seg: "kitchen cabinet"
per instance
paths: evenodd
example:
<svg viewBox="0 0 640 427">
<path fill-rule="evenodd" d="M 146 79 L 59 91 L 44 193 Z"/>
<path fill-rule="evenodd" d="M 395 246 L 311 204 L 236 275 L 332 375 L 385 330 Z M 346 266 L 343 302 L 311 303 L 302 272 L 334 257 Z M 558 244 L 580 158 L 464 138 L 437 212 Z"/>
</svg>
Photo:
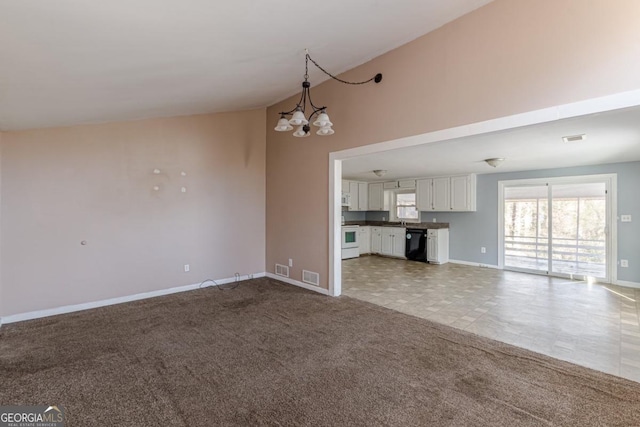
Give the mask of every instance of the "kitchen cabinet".
<svg viewBox="0 0 640 427">
<path fill-rule="evenodd" d="M 368 202 L 369 198 L 368 189 L 368 183 L 364 182 L 358 182 L 358 211 L 367 211 L 369 203 Z"/>
<path fill-rule="evenodd" d="M 381 254 L 391 256 L 405 258 L 405 239 L 406 229 L 397 227 L 382 227 L 381 238 Z"/>
<path fill-rule="evenodd" d="M 443 264 L 449 262 L 449 229 L 429 229 L 427 232 L 427 262 L 435 264 Z"/>
<path fill-rule="evenodd" d="M 384 208 L 384 192 L 383 183 L 372 183 L 368 185 L 368 210 L 373 211 L 382 211 Z"/>
<path fill-rule="evenodd" d="M 358 211 L 359 209 L 358 204 L 359 200 L 358 187 L 358 182 L 350 181 L 349 183 L 350 205 L 348 209 L 350 211 Z"/>
<path fill-rule="evenodd" d="M 367 254 L 371 253 L 371 227 L 367 226 L 360 226 L 358 231 L 359 253 L 360 255 Z"/>
<path fill-rule="evenodd" d="M 438 212 L 455 211 L 476 211 L 476 174 L 458 176 L 430 178 L 420 179 L 416 181 L 416 201 L 418 210 L 423 211 L 434 211 Z"/>
<path fill-rule="evenodd" d="M 433 179 L 429 178 L 417 180 L 416 185 L 416 203 L 418 211 L 433 211 L 432 198 L 432 191 Z"/>
<path fill-rule="evenodd" d="M 377 254 L 381 253 L 382 249 L 382 227 L 371 227 L 370 233 L 371 237 L 371 253 Z"/>
<path fill-rule="evenodd" d="M 416 180 L 401 180 L 399 181 L 398 182 L 398 188 L 407 189 L 415 189 L 416 187 Z"/>
<path fill-rule="evenodd" d="M 476 211 L 476 174 L 470 175 L 456 176 L 450 177 L 450 207 L 452 211 Z"/>
<path fill-rule="evenodd" d="M 368 202 L 369 198 L 369 193 L 368 184 L 364 182 L 351 181 L 347 180 L 342 180 L 342 194 L 349 194 L 350 205 L 348 207 L 348 211 L 365 211 L 369 210 Z"/>
<path fill-rule="evenodd" d="M 433 178 L 432 193 L 432 211 L 450 211 L 450 177 L 440 177 L 438 178 Z"/>
</svg>

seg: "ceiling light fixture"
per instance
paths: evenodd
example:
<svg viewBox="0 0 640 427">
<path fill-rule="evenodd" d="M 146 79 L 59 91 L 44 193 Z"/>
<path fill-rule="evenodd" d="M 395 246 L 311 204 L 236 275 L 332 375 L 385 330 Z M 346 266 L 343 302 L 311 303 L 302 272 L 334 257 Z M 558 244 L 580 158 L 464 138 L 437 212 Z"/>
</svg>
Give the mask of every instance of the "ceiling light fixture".
<svg viewBox="0 0 640 427">
<path fill-rule="evenodd" d="M 366 84 L 372 81 L 379 83 L 382 79 L 382 74 L 378 73 L 373 77 L 368 80 L 360 82 L 351 82 L 343 80 L 331 74 L 325 70 L 315 61 L 310 56 L 307 49 L 305 49 L 305 69 L 304 80 L 302 83 L 302 91 L 300 99 L 297 104 L 292 110 L 280 113 L 281 116 L 274 130 L 279 132 L 290 131 L 297 127 L 292 136 L 299 137 L 306 137 L 310 135 L 310 122 L 320 129 L 315 133 L 321 136 L 325 136 L 334 134 L 333 125 L 326 112 L 326 106 L 316 107 L 311 100 L 310 91 L 311 84 L 308 80 L 308 63 L 310 61 L 325 74 L 337 81 L 345 84 L 356 85 Z M 312 109 L 308 118 L 305 114 L 307 99 Z M 312 119 L 317 115 L 315 122 Z M 288 115 L 292 118 L 287 119 Z"/>
<path fill-rule="evenodd" d="M 483 161 L 487 163 L 487 164 L 495 168 L 499 166 L 505 159 L 503 158 L 490 158 Z"/>
<path fill-rule="evenodd" d="M 373 172 L 376 176 L 380 177 L 384 176 L 387 172 L 387 170 L 382 170 L 378 169 L 380 170 L 373 170 Z"/>
</svg>

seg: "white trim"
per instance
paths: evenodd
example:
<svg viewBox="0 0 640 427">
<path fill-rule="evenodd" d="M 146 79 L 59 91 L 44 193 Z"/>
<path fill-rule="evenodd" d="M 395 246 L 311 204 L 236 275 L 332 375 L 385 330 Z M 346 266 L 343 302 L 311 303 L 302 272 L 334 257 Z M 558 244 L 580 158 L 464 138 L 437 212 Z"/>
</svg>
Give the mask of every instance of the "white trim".
<svg viewBox="0 0 640 427">
<path fill-rule="evenodd" d="M 640 283 L 638 282 L 626 281 L 622 280 L 618 280 L 613 284 L 624 287 L 640 289 Z"/>
<path fill-rule="evenodd" d="M 330 232 L 329 245 L 329 278 L 328 295 L 333 296 L 341 296 L 341 279 L 342 271 L 341 267 L 342 253 L 342 247 L 341 243 L 342 239 L 341 225 L 341 208 L 342 160 L 335 160 L 335 154 L 330 152 L 329 159 L 329 227 Z"/>
<path fill-rule="evenodd" d="M 312 285 L 293 279 L 281 276 L 276 275 L 272 273 L 267 272 L 266 277 L 292 285 L 307 289 L 308 290 L 314 291 L 324 295 L 329 295 L 329 291 L 327 289 Z"/>
<path fill-rule="evenodd" d="M 16 314 L 3 317 L 0 320 L 0 325 L 46 317 L 75 312 L 134 301 L 183 292 L 199 289 L 201 283 L 182 286 L 141 293 L 91 302 L 64 306 L 42 310 Z M 245 281 L 254 278 L 266 277 L 266 272 L 252 274 L 241 276 L 239 281 Z M 231 283 L 236 281 L 236 277 L 230 278 L 216 279 L 217 286 Z M 216 285 L 209 285 L 205 284 L 204 288 Z"/>
<path fill-rule="evenodd" d="M 532 125 L 557 121 L 565 119 L 619 109 L 632 107 L 640 105 L 640 89 L 639 89 L 547 108 L 451 128 L 374 144 L 370 144 L 348 149 L 329 153 L 329 234 L 334 237 L 329 239 L 329 294 L 336 296 L 341 294 L 341 253 L 339 230 L 337 226 L 340 222 L 339 198 L 341 193 L 342 161 L 353 157 L 448 140 L 458 138 L 483 134 Z M 616 249 L 614 244 L 611 253 Z"/>
<path fill-rule="evenodd" d="M 478 267 L 485 268 L 497 269 L 501 269 L 498 265 L 486 264 L 482 263 L 470 262 L 466 261 L 449 259 L 449 263 L 456 264 L 465 265 Z"/>
</svg>

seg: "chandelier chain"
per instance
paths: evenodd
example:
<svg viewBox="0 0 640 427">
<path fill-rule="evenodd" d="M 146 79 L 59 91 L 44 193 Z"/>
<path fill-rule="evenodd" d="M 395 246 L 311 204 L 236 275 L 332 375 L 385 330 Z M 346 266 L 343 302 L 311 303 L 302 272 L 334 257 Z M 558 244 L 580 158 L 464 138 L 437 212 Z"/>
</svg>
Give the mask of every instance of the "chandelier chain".
<svg viewBox="0 0 640 427">
<path fill-rule="evenodd" d="M 308 62 L 309 60 L 319 69 L 324 73 L 333 79 L 345 84 L 354 85 L 360 85 L 368 83 L 375 80 L 376 76 L 373 77 L 365 81 L 357 82 L 350 82 L 339 78 L 333 75 L 320 66 L 316 61 L 312 59 L 308 53 L 306 55 L 306 64 L 305 79 L 309 78 L 308 77 Z"/>
</svg>

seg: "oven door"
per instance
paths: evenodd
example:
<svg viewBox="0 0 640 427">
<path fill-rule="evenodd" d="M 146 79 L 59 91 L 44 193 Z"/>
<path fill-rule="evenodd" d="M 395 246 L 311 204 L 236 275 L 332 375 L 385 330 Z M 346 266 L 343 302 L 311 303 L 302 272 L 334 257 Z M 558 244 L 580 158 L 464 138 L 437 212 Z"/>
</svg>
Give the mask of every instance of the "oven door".
<svg viewBox="0 0 640 427">
<path fill-rule="evenodd" d="M 356 248 L 359 246 L 358 237 L 358 228 L 344 227 L 342 230 L 342 249 L 352 248 Z"/>
</svg>

